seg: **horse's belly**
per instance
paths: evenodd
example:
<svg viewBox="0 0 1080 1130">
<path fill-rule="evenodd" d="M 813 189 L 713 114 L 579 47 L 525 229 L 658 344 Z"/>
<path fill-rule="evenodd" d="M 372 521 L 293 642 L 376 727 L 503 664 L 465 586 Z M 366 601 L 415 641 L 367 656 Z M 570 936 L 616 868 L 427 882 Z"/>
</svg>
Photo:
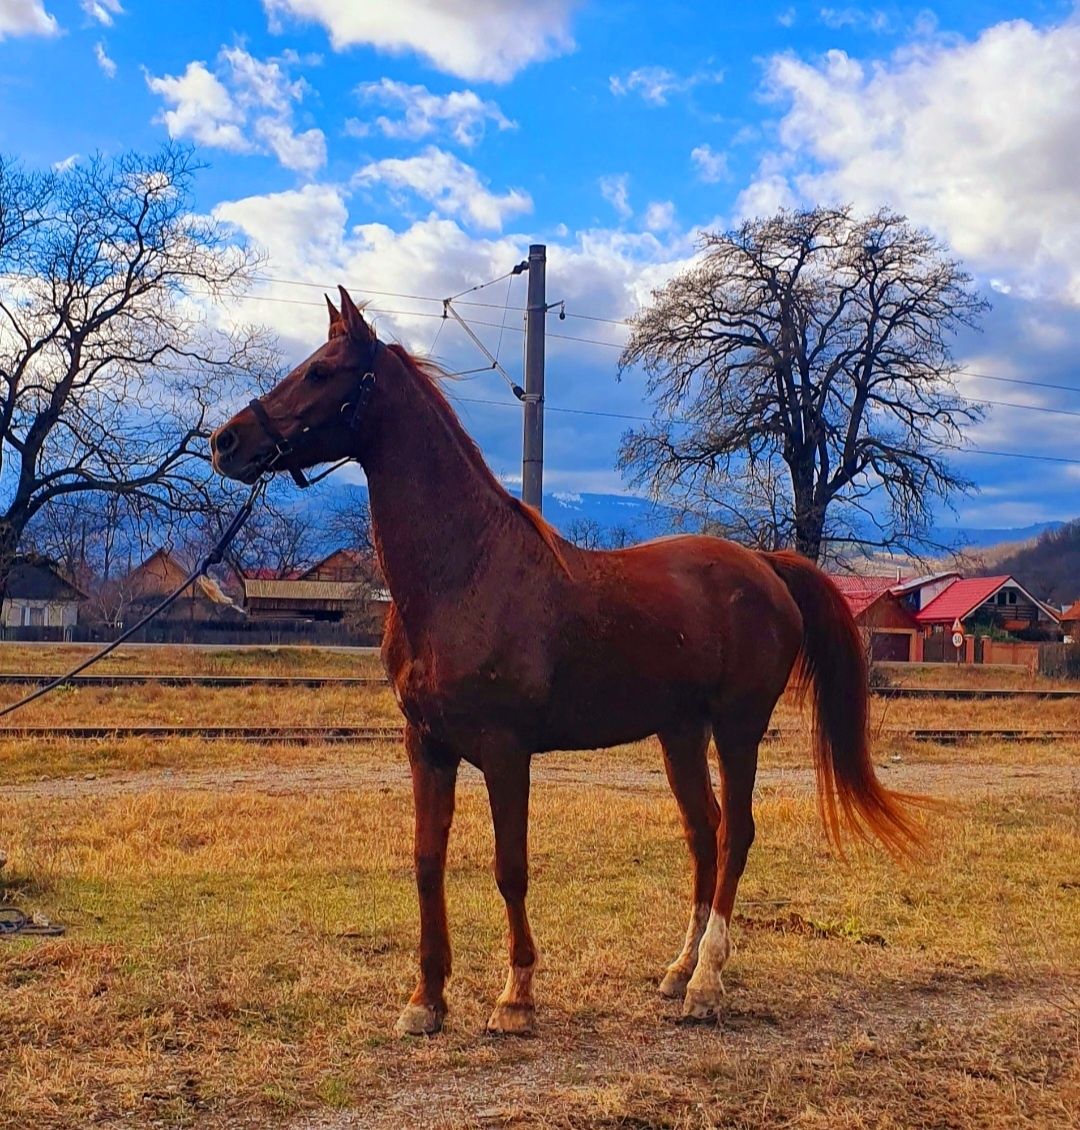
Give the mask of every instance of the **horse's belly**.
<svg viewBox="0 0 1080 1130">
<path fill-rule="evenodd" d="M 556 680 L 543 719 L 539 750 L 604 748 L 639 740 L 685 722 L 690 716 L 707 716 L 704 693 L 692 684 L 650 679 L 617 673 L 592 671 L 570 678 Z"/>
</svg>

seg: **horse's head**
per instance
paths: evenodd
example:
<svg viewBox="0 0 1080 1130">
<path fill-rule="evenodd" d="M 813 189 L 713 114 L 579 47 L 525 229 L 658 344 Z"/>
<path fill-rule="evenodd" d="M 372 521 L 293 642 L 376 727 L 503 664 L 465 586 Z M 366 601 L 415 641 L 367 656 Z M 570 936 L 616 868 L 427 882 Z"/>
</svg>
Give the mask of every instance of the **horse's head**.
<svg viewBox="0 0 1080 1130">
<path fill-rule="evenodd" d="M 299 472 L 314 465 L 354 456 L 358 447 L 358 431 L 380 361 L 386 356 L 374 333 L 345 289 L 340 287 L 341 306 L 340 312 L 327 296 L 330 319 L 328 341 L 295 368 L 266 396 L 253 401 L 209 437 L 214 467 L 220 474 L 250 484 L 269 469 L 289 471 L 301 485 L 306 485 Z"/>
</svg>

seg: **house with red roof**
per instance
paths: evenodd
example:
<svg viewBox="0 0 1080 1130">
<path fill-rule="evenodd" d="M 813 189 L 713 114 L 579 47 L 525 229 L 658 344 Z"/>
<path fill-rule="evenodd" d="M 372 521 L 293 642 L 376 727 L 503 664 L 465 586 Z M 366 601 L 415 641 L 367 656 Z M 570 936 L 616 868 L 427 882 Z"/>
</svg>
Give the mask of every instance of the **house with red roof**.
<svg viewBox="0 0 1080 1130">
<path fill-rule="evenodd" d="M 842 594 L 867 642 L 872 661 L 906 662 L 919 659 L 919 626 L 909 606 L 897 592 L 898 582 L 895 577 L 848 575 L 834 575 L 832 579 Z"/>
<path fill-rule="evenodd" d="M 950 640 L 957 627 L 965 637 L 960 659 L 982 662 L 984 649 L 976 644 L 976 638 L 1002 632 L 1029 640 L 1055 638 L 1060 630 L 1058 613 L 1036 598 L 1012 577 L 962 578 L 958 572 L 950 571 L 910 578 L 848 575 L 833 576 L 867 641 L 872 659 L 879 661 L 954 661 L 958 655 Z"/>
<path fill-rule="evenodd" d="M 917 621 L 925 628 L 951 627 L 958 620 L 967 634 L 974 634 L 979 627 L 1035 637 L 1056 633 L 1060 624 L 1059 614 L 1031 594 L 1010 575 L 957 579 L 916 614 Z"/>
<path fill-rule="evenodd" d="M 1077 600 L 1073 605 L 1063 611 L 1061 618 L 1061 623 L 1067 642 L 1080 642 L 1080 600 Z"/>
</svg>

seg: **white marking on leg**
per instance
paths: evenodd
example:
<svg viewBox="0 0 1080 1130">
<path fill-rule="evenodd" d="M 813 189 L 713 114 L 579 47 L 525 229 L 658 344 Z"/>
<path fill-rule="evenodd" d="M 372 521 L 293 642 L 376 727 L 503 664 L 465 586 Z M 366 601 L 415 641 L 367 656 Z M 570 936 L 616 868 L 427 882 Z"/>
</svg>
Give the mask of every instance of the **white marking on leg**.
<svg viewBox="0 0 1080 1130">
<path fill-rule="evenodd" d="M 698 903 L 693 906 L 682 951 L 669 967 L 669 972 L 679 973 L 688 978 L 693 973 L 698 961 L 699 946 L 712 910 L 708 903 Z"/>
<path fill-rule="evenodd" d="M 519 966 L 511 964 L 504 990 L 498 999 L 499 1004 L 533 1004 L 532 987 L 532 980 L 536 965 L 535 961 L 531 966 Z"/>
<path fill-rule="evenodd" d="M 730 946 L 727 923 L 723 916 L 714 909 L 710 913 L 707 925 L 698 948 L 698 963 L 688 986 L 688 991 L 692 990 L 714 999 L 723 993 L 721 973 L 730 953 Z"/>
</svg>

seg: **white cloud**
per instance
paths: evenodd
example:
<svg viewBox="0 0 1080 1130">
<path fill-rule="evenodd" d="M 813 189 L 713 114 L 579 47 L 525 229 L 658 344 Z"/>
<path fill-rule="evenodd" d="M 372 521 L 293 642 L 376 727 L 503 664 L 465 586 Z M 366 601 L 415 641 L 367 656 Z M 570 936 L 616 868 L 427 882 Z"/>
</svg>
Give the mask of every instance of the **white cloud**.
<svg viewBox="0 0 1080 1130">
<path fill-rule="evenodd" d="M 648 231 L 660 233 L 674 229 L 676 225 L 675 204 L 671 201 L 649 203 L 643 217 L 643 225 Z"/>
<path fill-rule="evenodd" d="M 505 82 L 531 63 L 561 55 L 574 48 L 569 22 L 576 0 L 396 0 L 392 3 L 359 3 L 354 0 L 262 0 L 274 31 L 280 30 L 284 17 L 317 22 L 325 27 L 336 51 L 363 43 L 394 53 L 411 50 L 427 58 L 437 69 L 469 79 Z"/>
<path fill-rule="evenodd" d="M 43 0 L 0 0 L 0 41 L 7 37 L 34 35 L 53 36 L 58 34 L 60 29 L 56 19 L 45 11 Z"/>
<path fill-rule="evenodd" d="M 793 27 L 797 20 L 797 12 L 794 6 L 790 6 L 777 14 L 776 19 L 777 23 L 781 26 L 787 28 Z"/>
<path fill-rule="evenodd" d="M 821 21 L 827 26 L 836 30 L 848 27 L 858 30 L 868 30 L 881 33 L 889 30 L 891 25 L 888 15 L 880 10 L 868 10 L 850 6 L 843 8 L 822 8 L 820 12 Z"/>
<path fill-rule="evenodd" d="M 284 167 L 311 174 L 326 162 L 326 148 L 324 132 L 314 128 L 296 133 L 293 118 L 294 106 L 300 102 L 308 88 L 303 79 L 291 80 L 282 64 L 296 62 L 291 54 L 278 59 L 258 60 L 239 47 L 221 49 L 215 74 L 201 61 L 191 61 L 181 76 L 147 76 L 147 85 L 171 107 L 160 115 L 172 138 L 189 138 L 202 144 L 241 153 L 273 153 Z"/>
<path fill-rule="evenodd" d="M 56 162 L 52 165 L 53 171 L 62 173 L 67 171 L 73 167 L 78 161 L 80 154 L 74 153 Z"/>
<path fill-rule="evenodd" d="M 94 49 L 95 57 L 100 68 L 107 77 L 111 79 L 115 77 L 117 70 L 117 66 L 114 60 L 109 57 L 107 53 L 103 42 L 100 41 L 95 44 Z"/>
<path fill-rule="evenodd" d="M 468 147 L 473 146 L 483 137 L 488 121 L 502 130 L 515 128 L 516 124 L 505 116 L 494 101 L 484 100 L 471 90 L 453 91 L 445 95 L 434 94 L 423 85 L 412 85 L 383 77 L 380 81 L 361 84 L 355 91 L 361 99 L 399 110 L 404 116 L 394 119 L 381 115 L 375 119 L 375 125 L 388 137 L 415 140 L 446 130 L 458 143 Z M 356 123 L 350 130 L 356 134 Z"/>
<path fill-rule="evenodd" d="M 724 75 L 719 71 L 699 71 L 683 78 L 664 66 L 646 66 L 629 71 L 625 76 L 612 75 L 609 79 L 609 88 L 614 95 L 623 96 L 636 92 L 647 102 L 655 106 L 665 106 L 671 94 L 684 93 L 703 83 L 716 83 L 722 81 Z"/>
<path fill-rule="evenodd" d="M 356 174 L 357 183 L 366 185 L 382 183 L 393 189 L 407 189 L 428 202 L 445 215 L 460 217 L 485 230 L 501 230 L 508 216 L 532 211 L 532 201 L 528 193 L 515 188 L 500 196 L 486 189 L 476 169 L 449 153 L 431 145 L 419 155 L 405 159 L 389 158 L 368 164 Z"/>
<path fill-rule="evenodd" d="M 886 202 L 942 235 L 965 261 L 1020 293 L 1058 295 L 1080 305 L 1080 82 L 1080 22 L 1073 20 L 1042 30 L 1020 20 L 996 24 L 971 41 L 917 41 L 889 59 L 866 65 L 837 50 L 812 65 L 788 54 L 772 58 L 768 71 L 771 92 L 788 106 L 779 124 L 780 154 L 769 158 L 742 203 L 781 200 L 847 200 L 866 210 Z"/>
<path fill-rule="evenodd" d="M 340 185 L 310 184 L 300 189 L 245 198 L 219 205 L 213 213 L 267 251 L 274 277 L 316 284 L 324 289 L 342 282 L 363 295 L 365 286 L 384 291 L 436 296 L 450 294 L 502 274 L 526 256 L 529 244 L 538 241 L 532 233 L 490 237 L 472 235 L 455 219 L 431 216 L 417 221 L 399 232 L 381 223 L 351 224 L 349 216 L 349 189 Z M 653 234 L 595 229 L 574 233 L 559 242 L 548 242 L 548 280 L 558 280 L 558 298 L 566 300 L 566 309 L 619 320 L 649 300 L 650 292 L 689 264 L 694 254 L 695 232 L 671 233 L 663 240 Z M 285 336 L 311 346 L 311 334 L 325 332 L 325 308 L 318 290 L 303 292 L 284 282 L 262 282 L 259 292 L 272 297 L 309 298 L 313 305 L 270 307 L 255 304 L 233 312 L 237 318 L 274 322 Z M 417 314 L 381 315 L 411 348 L 430 347 L 438 319 L 425 316 L 442 311 L 438 303 L 411 303 L 395 298 L 390 305 L 399 310 L 414 305 Z M 625 326 L 591 323 L 588 335 L 621 344 L 625 337 Z M 548 350 L 573 347 L 553 339 Z M 376 296 L 375 306 L 390 301 Z"/>
<path fill-rule="evenodd" d="M 200 61 L 189 62 L 182 76 L 147 76 L 148 87 L 174 109 L 163 111 L 160 117 L 172 138 L 188 138 L 205 145 L 240 152 L 250 152 L 253 148 L 241 128 L 244 116 L 224 84 Z"/>
<path fill-rule="evenodd" d="M 705 143 L 695 147 L 690 154 L 691 160 L 697 170 L 698 179 L 705 183 L 717 183 L 726 178 L 728 174 L 727 154 L 715 151 L 709 144 Z"/>
<path fill-rule="evenodd" d="M 623 220 L 628 219 L 633 213 L 633 209 L 629 203 L 629 177 L 627 173 L 608 175 L 600 178 L 599 185 L 603 198 L 608 201 Z"/>
<path fill-rule="evenodd" d="M 112 26 L 115 16 L 124 15 L 124 10 L 119 0 L 80 0 L 80 6 L 85 14 L 97 22 L 105 26 Z"/>
</svg>

